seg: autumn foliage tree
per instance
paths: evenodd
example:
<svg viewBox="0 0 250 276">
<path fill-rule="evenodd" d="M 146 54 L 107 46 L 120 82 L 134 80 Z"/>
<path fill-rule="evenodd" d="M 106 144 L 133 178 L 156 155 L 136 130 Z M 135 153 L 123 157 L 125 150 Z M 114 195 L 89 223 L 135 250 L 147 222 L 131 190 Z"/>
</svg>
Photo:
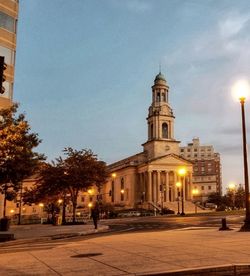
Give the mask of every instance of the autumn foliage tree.
<svg viewBox="0 0 250 276">
<path fill-rule="evenodd" d="M 22 181 L 33 173 L 40 161 L 45 159 L 43 155 L 33 151 L 34 148 L 38 146 L 41 141 L 38 137 L 38 133 L 32 133 L 29 124 L 25 118 L 25 114 L 17 114 L 18 106 L 19 105 L 15 104 L 9 108 L 0 110 L 0 191 L 4 196 L 4 217 L 6 214 L 6 199 L 13 199 L 14 196 L 9 196 L 15 194 L 20 188 Z"/>
<path fill-rule="evenodd" d="M 52 163 L 42 167 L 37 181 L 33 188 L 32 193 L 36 199 L 35 201 L 42 201 L 50 196 L 57 195 L 58 199 L 60 197 L 65 198 L 66 194 L 70 195 L 70 199 L 73 209 L 73 224 L 76 220 L 76 216 L 77 198 L 80 191 L 86 191 L 94 185 L 99 188 L 106 182 L 107 176 L 107 171 L 105 162 L 98 160 L 96 155 L 90 150 L 85 149 L 79 150 L 75 150 L 69 147 L 64 149 L 65 158 L 61 157 L 58 158 Z"/>
</svg>

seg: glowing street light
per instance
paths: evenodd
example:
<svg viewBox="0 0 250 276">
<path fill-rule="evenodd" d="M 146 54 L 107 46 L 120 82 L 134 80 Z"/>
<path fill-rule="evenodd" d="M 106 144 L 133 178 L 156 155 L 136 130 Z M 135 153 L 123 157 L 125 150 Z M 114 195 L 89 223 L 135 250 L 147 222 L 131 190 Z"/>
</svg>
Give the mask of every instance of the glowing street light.
<svg viewBox="0 0 250 276">
<path fill-rule="evenodd" d="M 248 171 L 247 150 L 246 132 L 245 117 L 245 111 L 244 107 L 245 101 L 248 97 L 250 89 L 249 87 L 249 83 L 245 80 L 240 80 L 233 86 L 232 91 L 235 97 L 237 97 L 240 102 L 241 106 L 242 127 L 243 145 L 243 150 L 244 170 L 245 194 L 245 204 L 246 210 L 244 224 L 241 228 L 241 231 L 250 231 L 250 219 L 249 198 L 249 186 Z"/>
<path fill-rule="evenodd" d="M 186 168 L 182 167 L 184 168 L 180 168 L 178 171 L 178 173 L 181 179 L 181 200 L 182 206 L 181 204 L 182 210 L 182 211 L 180 215 L 183 215 L 181 216 L 185 215 L 184 208 L 184 179 L 187 172 Z"/>
</svg>

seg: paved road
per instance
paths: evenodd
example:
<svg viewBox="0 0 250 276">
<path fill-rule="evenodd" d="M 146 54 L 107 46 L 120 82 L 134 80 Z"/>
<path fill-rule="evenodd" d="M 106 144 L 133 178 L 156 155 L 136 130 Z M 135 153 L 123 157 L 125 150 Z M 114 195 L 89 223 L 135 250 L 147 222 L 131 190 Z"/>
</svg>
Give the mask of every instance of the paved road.
<svg viewBox="0 0 250 276">
<path fill-rule="evenodd" d="M 177 229 L 181 228 L 190 227 L 221 227 L 221 220 L 225 217 L 220 215 L 216 216 L 212 215 L 210 216 L 192 216 L 176 217 L 178 216 L 170 217 L 165 216 L 159 217 L 161 216 L 153 217 L 143 217 L 111 220 L 107 221 L 111 229 L 116 232 L 119 231 L 128 232 L 128 231 L 132 232 L 145 231 L 156 231 Z M 233 228 L 234 227 L 239 227 L 242 223 L 244 219 L 244 216 L 238 215 L 231 215 L 226 217 L 228 225 Z"/>
<path fill-rule="evenodd" d="M 102 221 L 101 223 L 105 225 L 109 225 L 110 229 L 108 232 L 102 233 L 98 233 L 85 236 L 72 237 L 64 239 L 47 240 L 46 238 L 38 240 L 33 240 L 21 239 L 16 241 L 12 244 L 10 243 L 6 244 L 1 244 L 0 249 L 0 254 L 15 252 L 27 251 L 36 250 L 43 250 L 50 249 L 67 244 L 73 243 L 78 241 L 87 240 L 97 237 L 107 236 L 114 235 L 120 235 L 126 233 L 161 231 L 171 230 L 192 227 L 211 227 L 220 228 L 222 216 L 212 216 L 172 217 L 162 216 L 164 217 L 138 217 L 109 220 Z M 243 221 L 244 217 L 237 215 L 232 215 L 227 217 L 228 226 L 232 228 L 239 228 Z M 55 231 L 58 229 L 54 227 Z"/>
</svg>

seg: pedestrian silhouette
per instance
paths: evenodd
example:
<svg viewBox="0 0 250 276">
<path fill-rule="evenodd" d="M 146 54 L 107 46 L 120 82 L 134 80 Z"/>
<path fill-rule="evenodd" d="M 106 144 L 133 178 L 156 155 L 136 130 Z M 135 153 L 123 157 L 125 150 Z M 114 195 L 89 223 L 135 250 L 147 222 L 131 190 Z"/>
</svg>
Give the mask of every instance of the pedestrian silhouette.
<svg viewBox="0 0 250 276">
<path fill-rule="evenodd" d="M 99 209 L 97 203 L 91 211 L 91 217 L 92 217 L 95 229 L 97 229 L 97 224 L 99 217 Z"/>
</svg>

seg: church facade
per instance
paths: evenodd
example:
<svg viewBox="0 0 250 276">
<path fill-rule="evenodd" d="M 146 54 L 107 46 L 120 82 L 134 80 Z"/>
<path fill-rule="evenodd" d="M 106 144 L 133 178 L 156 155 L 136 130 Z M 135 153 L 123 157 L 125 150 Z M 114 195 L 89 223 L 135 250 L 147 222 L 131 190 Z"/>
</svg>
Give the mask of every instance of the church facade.
<svg viewBox="0 0 250 276">
<path fill-rule="evenodd" d="M 143 151 L 127 158 L 114 163 L 108 166 L 110 176 L 107 183 L 104 185 L 102 193 L 105 195 L 105 201 L 117 206 L 128 208 L 133 208 L 150 206 L 154 208 L 161 208 L 165 207 L 173 209 L 173 205 L 178 201 L 183 194 L 183 200 L 188 201 L 192 200 L 192 172 L 193 168 L 192 163 L 180 156 L 180 141 L 175 140 L 174 133 L 174 122 L 175 118 L 171 107 L 169 103 L 169 87 L 163 74 L 159 73 L 155 78 L 152 88 L 152 102 L 148 110 L 147 124 L 148 132 L 148 136 L 147 140 L 143 145 Z M 185 175 L 180 176 L 180 169 L 185 170 Z M 179 187 L 175 184 L 179 181 Z"/>
</svg>

